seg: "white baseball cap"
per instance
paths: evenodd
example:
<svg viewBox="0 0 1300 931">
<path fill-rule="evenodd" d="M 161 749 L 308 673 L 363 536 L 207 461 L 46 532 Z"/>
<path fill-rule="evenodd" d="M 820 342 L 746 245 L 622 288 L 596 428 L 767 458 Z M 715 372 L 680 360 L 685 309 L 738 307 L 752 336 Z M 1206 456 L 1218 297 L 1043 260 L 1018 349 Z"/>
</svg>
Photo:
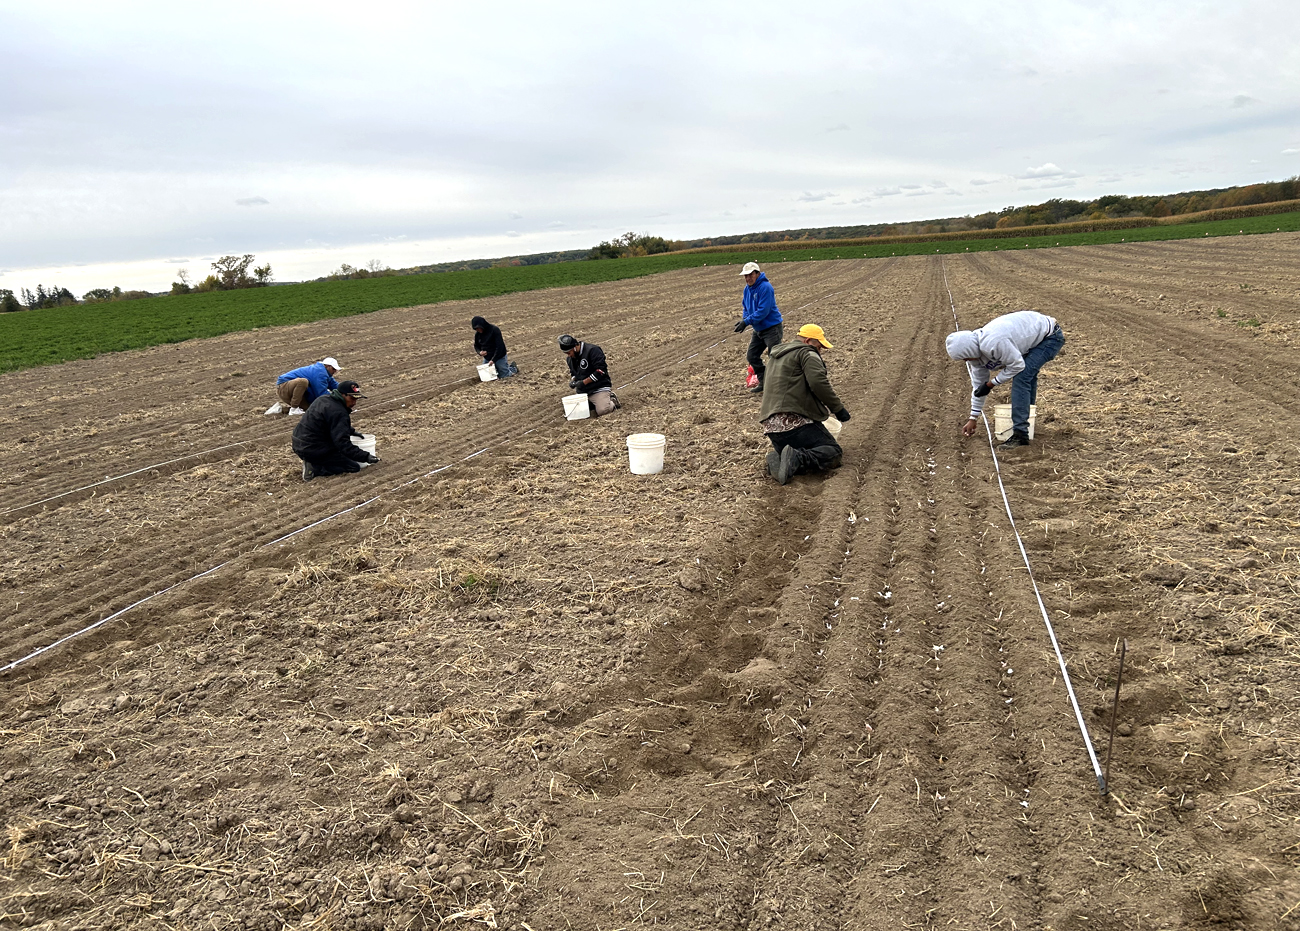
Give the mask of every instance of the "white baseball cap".
<svg viewBox="0 0 1300 931">
<path fill-rule="evenodd" d="M 322 364 L 330 367 L 338 371 L 342 369 L 338 362 L 334 357 L 327 357 L 322 360 Z"/>
<path fill-rule="evenodd" d="M 740 275 L 743 277 L 755 272 L 761 271 L 760 266 L 755 262 L 752 261 L 745 264 Z"/>
</svg>

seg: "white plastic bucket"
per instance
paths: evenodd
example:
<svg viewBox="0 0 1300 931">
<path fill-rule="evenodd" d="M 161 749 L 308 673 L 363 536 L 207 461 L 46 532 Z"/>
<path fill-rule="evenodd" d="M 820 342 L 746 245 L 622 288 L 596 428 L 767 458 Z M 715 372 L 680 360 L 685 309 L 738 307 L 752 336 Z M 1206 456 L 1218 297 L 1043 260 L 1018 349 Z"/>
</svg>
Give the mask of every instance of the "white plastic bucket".
<svg viewBox="0 0 1300 931">
<path fill-rule="evenodd" d="M 993 406 L 995 436 L 998 441 L 1005 441 L 1011 438 L 1013 432 L 1012 413 L 1011 404 L 998 404 Z M 1028 427 L 1028 435 L 1030 439 L 1034 439 L 1036 415 L 1036 405 L 1031 405 L 1029 414 Z"/>
<path fill-rule="evenodd" d="M 476 368 L 481 382 L 490 382 L 499 378 L 498 372 L 494 363 L 485 363 L 476 366 Z"/>
<path fill-rule="evenodd" d="M 562 397 L 566 419 L 571 421 L 590 418 L 590 410 L 588 396 L 584 393 Z"/>
<path fill-rule="evenodd" d="M 836 417 L 832 415 L 822 422 L 833 438 L 838 438 L 842 430 L 842 424 Z"/>
<path fill-rule="evenodd" d="M 666 439 L 664 435 L 652 433 L 642 433 L 628 436 L 627 443 L 629 451 L 630 469 L 633 474 L 644 475 L 657 474 L 663 470 L 664 454 Z"/>
<path fill-rule="evenodd" d="M 364 451 L 373 455 L 377 455 L 376 448 L 377 444 L 376 439 L 376 435 L 370 434 L 365 434 L 360 437 L 353 436 L 351 439 L 352 443 Z"/>
</svg>

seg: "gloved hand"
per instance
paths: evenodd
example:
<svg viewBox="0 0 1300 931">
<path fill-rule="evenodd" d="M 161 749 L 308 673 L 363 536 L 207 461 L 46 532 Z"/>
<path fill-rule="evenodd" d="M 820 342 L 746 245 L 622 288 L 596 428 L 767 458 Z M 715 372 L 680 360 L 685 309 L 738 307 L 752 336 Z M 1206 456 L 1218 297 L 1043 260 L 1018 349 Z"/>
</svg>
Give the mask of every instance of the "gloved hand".
<svg viewBox="0 0 1300 931">
<path fill-rule="evenodd" d="M 973 393 L 975 397 L 981 398 L 987 396 L 993 388 L 993 384 L 987 382 L 975 389 Z"/>
<path fill-rule="evenodd" d="M 851 416 L 847 409 L 842 409 L 834 414 L 839 422 L 846 422 L 850 420 Z"/>
<path fill-rule="evenodd" d="M 583 379 L 582 379 L 575 376 L 570 379 L 569 385 L 571 389 L 577 389 L 582 385 Z"/>
<path fill-rule="evenodd" d="M 380 458 L 376 455 L 370 452 L 367 456 L 367 463 L 371 464 L 375 464 L 380 462 Z"/>
<path fill-rule="evenodd" d="M 734 331 L 736 333 L 741 333 L 747 326 L 746 322 L 742 318 L 742 320 L 735 324 Z"/>
</svg>

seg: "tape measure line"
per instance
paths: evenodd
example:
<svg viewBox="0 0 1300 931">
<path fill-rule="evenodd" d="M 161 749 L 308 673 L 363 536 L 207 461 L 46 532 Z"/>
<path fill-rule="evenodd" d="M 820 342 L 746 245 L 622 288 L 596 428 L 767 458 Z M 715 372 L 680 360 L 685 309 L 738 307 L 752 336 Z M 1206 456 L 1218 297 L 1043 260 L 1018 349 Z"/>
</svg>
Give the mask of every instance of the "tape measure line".
<svg viewBox="0 0 1300 931">
<path fill-rule="evenodd" d="M 989 424 L 987 414 L 982 414 L 999 488 L 1007 516 L 1025 566 L 1032 589 L 1059 665 L 1060 670 L 1101 794 L 1106 796 L 1107 790 L 1105 778 L 1085 723 L 1059 643 L 1036 581 L 1031 562 L 1016 524 L 1003 479 L 994 441 L 994 433 Z M 946 264 L 941 258 L 941 267 L 955 327 L 961 329 L 946 272 Z"/>
</svg>

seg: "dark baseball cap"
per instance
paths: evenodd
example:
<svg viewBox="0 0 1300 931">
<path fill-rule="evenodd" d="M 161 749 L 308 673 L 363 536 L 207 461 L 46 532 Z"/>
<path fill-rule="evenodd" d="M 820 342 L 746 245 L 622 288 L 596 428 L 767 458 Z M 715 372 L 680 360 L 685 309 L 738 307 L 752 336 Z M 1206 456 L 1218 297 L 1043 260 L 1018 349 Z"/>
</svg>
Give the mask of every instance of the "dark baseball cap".
<svg viewBox="0 0 1300 931">
<path fill-rule="evenodd" d="M 360 386 L 355 381 L 347 380 L 338 384 L 337 390 L 342 394 L 360 398 L 367 397 L 360 390 Z"/>
</svg>

